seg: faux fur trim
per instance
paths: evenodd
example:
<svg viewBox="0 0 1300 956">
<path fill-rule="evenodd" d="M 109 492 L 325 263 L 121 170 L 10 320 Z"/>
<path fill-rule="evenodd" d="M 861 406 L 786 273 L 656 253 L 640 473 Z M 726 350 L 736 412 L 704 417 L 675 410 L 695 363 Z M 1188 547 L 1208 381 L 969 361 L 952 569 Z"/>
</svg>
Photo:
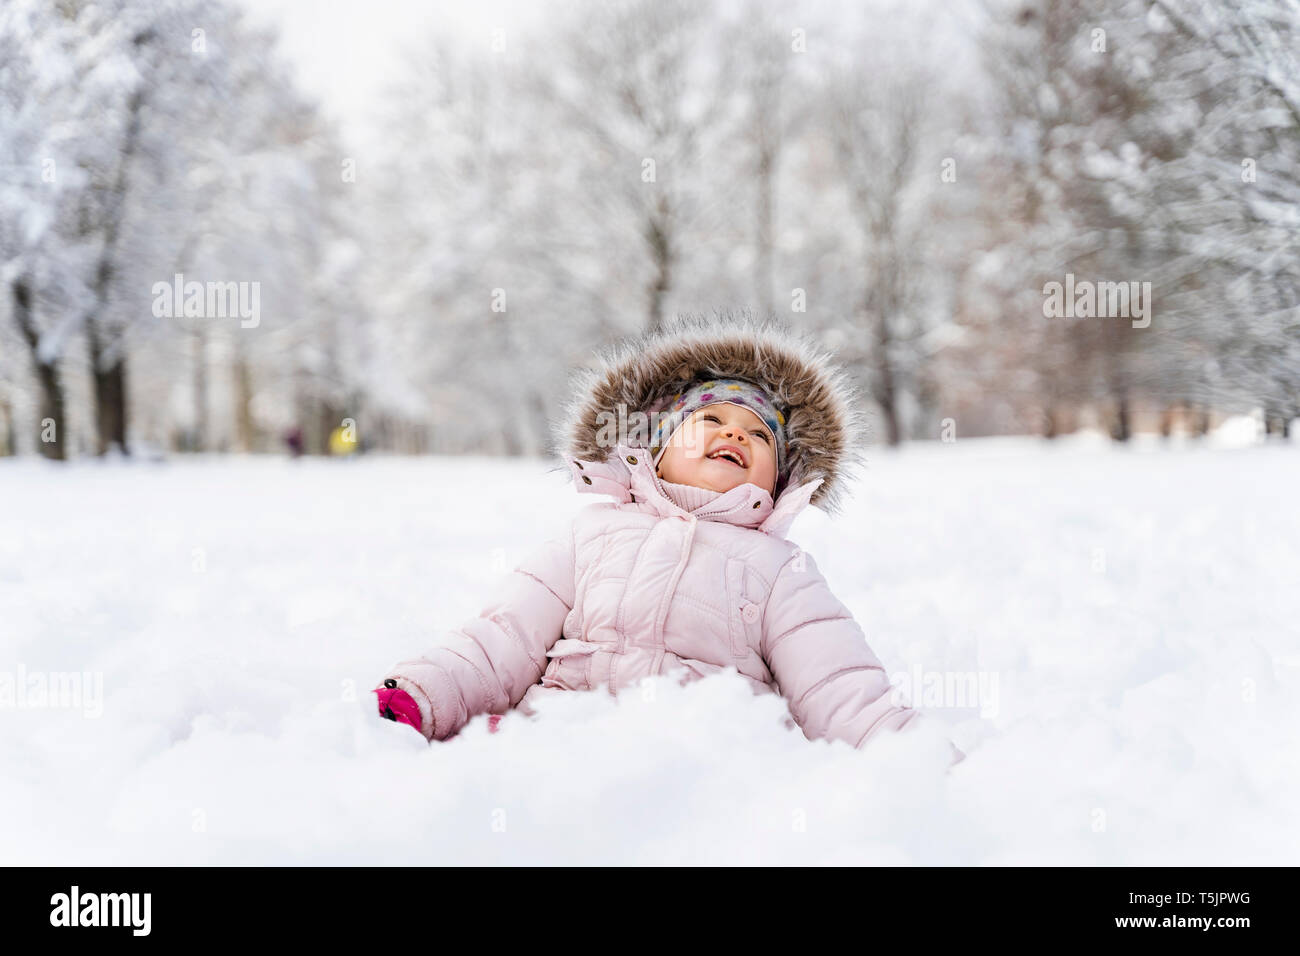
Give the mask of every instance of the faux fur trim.
<svg viewBox="0 0 1300 956">
<path fill-rule="evenodd" d="M 788 471 L 776 494 L 818 477 L 825 479 L 809 502 L 834 515 L 842 505 L 848 473 L 862 464 L 866 420 L 860 393 L 843 368 L 806 333 L 798 333 L 773 320 L 758 322 L 747 313 L 712 316 L 685 315 L 659 332 L 631 339 L 598 352 L 593 365 L 577 373 L 572 395 L 552 427 L 553 447 L 560 458 L 605 461 L 613 446 L 596 438 L 622 405 L 628 413 L 663 411 L 684 385 L 701 377 L 734 377 L 754 381 L 770 391 L 786 415 Z"/>
</svg>

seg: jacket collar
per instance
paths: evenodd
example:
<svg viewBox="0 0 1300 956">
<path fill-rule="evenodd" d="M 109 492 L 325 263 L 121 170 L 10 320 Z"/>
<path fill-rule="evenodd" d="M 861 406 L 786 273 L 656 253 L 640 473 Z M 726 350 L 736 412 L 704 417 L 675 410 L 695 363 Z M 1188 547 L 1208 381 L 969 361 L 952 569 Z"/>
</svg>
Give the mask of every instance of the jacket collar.
<svg viewBox="0 0 1300 956">
<path fill-rule="evenodd" d="M 663 493 L 654 475 L 651 455 L 647 449 L 619 444 L 605 462 L 569 459 L 568 464 L 578 492 L 608 495 L 620 504 L 633 502 L 647 506 L 660 516 L 688 518 L 692 515 L 678 506 Z M 792 521 L 807 505 L 824 478 L 815 478 L 797 486 L 788 487 L 775 503 L 766 491 L 750 483 L 742 484 L 721 495 L 695 516 L 755 529 L 776 537 L 784 537 Z"/>
</svg>

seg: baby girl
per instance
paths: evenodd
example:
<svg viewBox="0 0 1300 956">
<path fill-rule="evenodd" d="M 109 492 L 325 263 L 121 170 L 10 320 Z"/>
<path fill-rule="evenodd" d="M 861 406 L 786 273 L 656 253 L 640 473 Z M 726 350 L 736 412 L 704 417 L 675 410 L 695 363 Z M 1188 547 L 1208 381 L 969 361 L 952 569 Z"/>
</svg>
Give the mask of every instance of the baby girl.
<svg viewBox="0 0 1300 956">
<path fill-rule="evenodd" d="M 476 618 L 442 636 L 424 656 L 395 665 L 376 690 L 381 716 L 410 724 L 430 741 L 450 738 L 477 714 L 490 714 L 490 728 L 512 707 L 528 714 L 540 694 L 604 687 L 612 694 L 648 675 L 677 673 L 684 682 L 734 667 L 760 693 L 780 693 L 805 737 L 838 739 L 860 748 L 876 735 L 910 726 L 918 712 L 890 701 L 891 682 L 848 609 L 833 595 L 812 558 L 784 536 L 792 520 L 810 502 L 836 513 L 841 471 L 856 457 L 860 419 L 846 375 L 811 344 L 774 326 L 692 319 L 617 349 L 585 376 L 558 427 L 559 444 L 578 491 L 610 497 L 581 511 L 564 533 L 520 561 L 495 601 Z M 631 418 L 649 423 L 644 429 L 610 428 Z"/>
</svg>

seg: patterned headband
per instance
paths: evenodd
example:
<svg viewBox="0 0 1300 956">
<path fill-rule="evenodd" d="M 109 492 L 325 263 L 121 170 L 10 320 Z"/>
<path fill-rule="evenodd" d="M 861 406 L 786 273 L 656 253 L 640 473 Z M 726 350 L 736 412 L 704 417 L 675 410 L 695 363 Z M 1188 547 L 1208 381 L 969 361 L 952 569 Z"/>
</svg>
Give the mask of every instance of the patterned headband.
<svg viewBox="0 0 1300 956">
<path fill-rule="evenodd" d="M 689 416 L 704 406 L 722 402 L 735 404 L 748 409 L 758 416 L 774 435 L 777 455 L 778 487 L 784 475 L 787 441 L 785 432 L 786 416 L 776 405 L 772 395 L 759 386 L 746 380 L 717 378 L 696 383 L 676 394 L 660 420 L 651 445 L 651 452 L 657 465 L 674 433 Z"/>
</svg>

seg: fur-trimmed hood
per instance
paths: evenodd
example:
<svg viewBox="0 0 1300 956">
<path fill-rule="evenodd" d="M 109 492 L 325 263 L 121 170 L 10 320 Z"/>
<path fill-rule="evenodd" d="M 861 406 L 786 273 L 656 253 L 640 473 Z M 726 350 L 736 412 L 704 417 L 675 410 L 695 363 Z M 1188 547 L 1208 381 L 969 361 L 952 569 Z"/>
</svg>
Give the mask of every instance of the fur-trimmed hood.
<svg viewBox="0 0 1300 956">
<path fill-rule="evenodd" d="M 747 379 L 760 385 L 773 396 L 786 415 L 788 469 L 774 496 L 818 478 L 824 479 L 809 501 L 831 514 L 838 511 L 845 493 L 847 473 L 861 463 L 864 422 L 858 390 L 826 351 L 807 336 L 775 323 L 725 315 L 717 317 L 687 316 L 660 331 L 623 342 L 599 353 L 593 365 L 577 374 L 573 393 L 553 427 L 553 441 L 559 458 L 604 462 L 618 444 L 610 436 L 636 412 L 646 417 L 662 412 L 687 382 L 710 377 Z M 646 448 L 650 431 L 639 432 L 635 423 L 623 426 L 620 443 Z"/>
</svg>

